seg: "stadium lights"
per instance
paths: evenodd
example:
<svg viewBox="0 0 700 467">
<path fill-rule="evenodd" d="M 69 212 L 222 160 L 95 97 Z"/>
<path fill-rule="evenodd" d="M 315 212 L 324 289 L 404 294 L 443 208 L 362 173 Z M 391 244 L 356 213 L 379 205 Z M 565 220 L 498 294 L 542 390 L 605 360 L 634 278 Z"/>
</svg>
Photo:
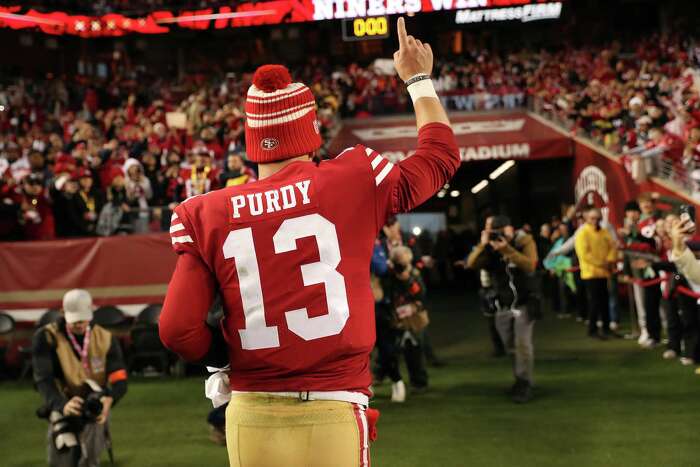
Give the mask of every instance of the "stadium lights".
<svg viewBox="0 0 700 467">
<path fill-rule="evenodd" d="M 446 194 L 447 193 L 443 190 L 442 190 L 438 192 L 437 195 L 438 198 L 444 198 Z"/>
<path fill-rule="evenodd" d="M 488 180 L 484 179 L 471 188 L 471 190 L 472 194 L 476 194 L 482 190 L 489 184 Z"/>
<path fill-rule="evenodd" d="M 461 193 L 457 190 L 453 190 L 450 192 L 450 196 L 454 198 L 458 197 L 460 194 Z"/>
<path fill-rule="evenodd" d="M 412 230 L 413 235 L 418 236 L 422 233 L 422 231 L 421 227 L 417 226 L 415 226 Z"/>
<path fill-rule="evenodd" d="M 489 176 L 490 180 L 494 180 L 504 173 L 508 170 L 515 165 L 515 161 L 511 160 L 505 162 L 492 172 Z"/>
</svg>

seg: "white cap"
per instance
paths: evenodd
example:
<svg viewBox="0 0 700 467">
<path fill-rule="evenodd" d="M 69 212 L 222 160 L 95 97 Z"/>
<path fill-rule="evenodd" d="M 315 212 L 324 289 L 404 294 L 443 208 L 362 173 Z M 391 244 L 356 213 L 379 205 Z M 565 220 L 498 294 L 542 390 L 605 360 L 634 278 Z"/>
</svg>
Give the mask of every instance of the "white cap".
<svg viewBox="0 0 700 467">
<path fill-rule="evenodd" d="M 630 107 L 637 105 L 641 106 L 643 105 L 643 101 L 639 96 L 635 96 L 630 99 L 629 104 Z"/>
<path fill-rule="evenodd" d="M 63 298 L 63 308 L 66 322 L 70 324 L 80 321 L 91 321 L 93 317 L 93 304 L 91 295 L 88 291 L 81 289 L 74 289 L 67 292 Z"/>
</svg>

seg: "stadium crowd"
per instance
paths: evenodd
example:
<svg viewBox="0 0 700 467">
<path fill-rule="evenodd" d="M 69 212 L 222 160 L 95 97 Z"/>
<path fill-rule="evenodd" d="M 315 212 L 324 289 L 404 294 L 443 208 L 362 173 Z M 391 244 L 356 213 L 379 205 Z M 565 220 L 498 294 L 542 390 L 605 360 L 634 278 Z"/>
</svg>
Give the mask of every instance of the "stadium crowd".
<svg viewBox="0 0 700 467">
<path fill-rule="evenodd" d="M 572 129 L 584 133 L 614 152 L 624 154 L 629 166 L 637 165 L 635 172 L 660 172 L 682 186 L 697 190 L 690 181 L 700 176 L 700 172 L 696 172 L 700 158 L 700 75 L 697 70 L 700 57 L 700 50 L 694 43 L 653 35 L 638 43 L 632 54 L 616 43 L 600 49 L 586 48 L 555 53 L 540 61 L 537 71 L 532 75 L 528 92 L 536 98 L 536 107 L 560 121 L 567 122 Z M 639 166 L 640 159 L 647 159 Z"/>
<path fill-rule="evenodd" d="M 242 107 L 250 75 L 230 73 L 209 79 L 210 74 L 190 73 L 179 79 L 156 78 L 117 54 L 110 66 L 110 79 L 50 76 L 42 80 L 18 79 L 0 89 L 0 239 L 33 239 L 143 231 L 158 227 L 170 208 L 187 197 L 223 186 L 255 179 L 255 171 L 245 163 Z M 451 107 L 464 110 L 520 106 L 527 95 L 536 109 L 599 141 L 612 151 L 628 156 L 631 170 L 666 168 L 669 176 L 688 188 L 691 175 L 700 180 L 700 118 L 700 79 L 694 69 L 700 57 L 700 48 L 666 37 L 653 36 L 638 44 L 633 54 L 615 42 L 603 48 L 586 47 L 549 52 L 521 51 L 500 55 L 476 48 L 437 66 L 436 87 Z M 324 58 L 313 57 L 294 74 L 313 85 L 324 142 L 337 130 L 340 117 L 359 117 L 408 111 L 408 98 L 397 77 L 387 72 L 379 61 L 367 66 L 332 67 Z"/>
</svg>

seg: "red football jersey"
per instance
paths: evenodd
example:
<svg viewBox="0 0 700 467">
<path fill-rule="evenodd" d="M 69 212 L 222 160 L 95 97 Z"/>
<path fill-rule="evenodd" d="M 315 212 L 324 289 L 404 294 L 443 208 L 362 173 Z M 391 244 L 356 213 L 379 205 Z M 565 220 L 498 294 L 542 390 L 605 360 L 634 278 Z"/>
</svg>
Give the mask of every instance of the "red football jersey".
<svg viewBox="0 0 700 467">
<path fill-rule="evenodd" d="M 424 140 L 438 148 L 412 157 L 414 165 L 395 165 L 370 149 L 359 146 L 346 150 L 334 160 L 321 162 L 294 162 L 268 178 L 249 184 L 230 187 L 191 198 L 176 208 L 170 231 L 175 252 L 198 256 L 213 276 L 222 295 L 225 316 L 222 327 L 228 345 L 231 368 L 230 385 L 233 390 L 252 391 L 321 391 L 342 390 L 368 392 L 370 383 L 369 356 L 375 341 L 374 301 L 370 286 L 369 266 L 375 238 L 388 215 L 412 208 L 432 195 L 451 177 L 459 163 L 459 156 L 450 128 L 444 125 L 432 124 L 420 129 Z M 166 298 L 161 332 L 167 334 L 178 318 L 171 308 L 178 307 L 178 313 L 188 312 L 187 303 L 174 304 Z"/>
</svg>

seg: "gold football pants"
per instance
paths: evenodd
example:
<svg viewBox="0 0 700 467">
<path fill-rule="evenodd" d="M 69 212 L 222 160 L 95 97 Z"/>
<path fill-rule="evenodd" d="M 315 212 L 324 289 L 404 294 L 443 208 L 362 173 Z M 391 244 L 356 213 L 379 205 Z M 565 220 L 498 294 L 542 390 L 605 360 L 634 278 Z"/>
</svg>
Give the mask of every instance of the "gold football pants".
<svg viewBox="0 0 700 467">
<path fill-rule="evenodd" d="M 368 427 L 364 408 L 360 405 L 337 401 L 309 401 L 262 394 L 233 394 L 226 412 L 226 434 L 228 454 L 231 467 L 369 467 Z"/>
</svg>

